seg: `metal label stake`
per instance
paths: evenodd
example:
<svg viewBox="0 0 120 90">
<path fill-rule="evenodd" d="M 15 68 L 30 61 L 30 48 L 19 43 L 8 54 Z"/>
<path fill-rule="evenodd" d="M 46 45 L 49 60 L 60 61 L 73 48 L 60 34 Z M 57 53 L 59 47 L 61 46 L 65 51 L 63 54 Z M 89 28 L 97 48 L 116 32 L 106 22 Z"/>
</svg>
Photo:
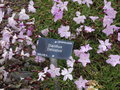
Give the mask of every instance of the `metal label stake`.
<svg viewBox="0 0 120 90">
<path fill-rule="evenodd" d="M 60 90 L 58 82 L 58 78 L 56 76 L 54 79 L 55 86 L 54 84 L 55 88 L 55 90 Z M 53 58 L 50 58 L 50 60 L 51 64 L 52 64 L 56 67 L 58 67 L 57 63 L 57 59 Z"/>
</svg>

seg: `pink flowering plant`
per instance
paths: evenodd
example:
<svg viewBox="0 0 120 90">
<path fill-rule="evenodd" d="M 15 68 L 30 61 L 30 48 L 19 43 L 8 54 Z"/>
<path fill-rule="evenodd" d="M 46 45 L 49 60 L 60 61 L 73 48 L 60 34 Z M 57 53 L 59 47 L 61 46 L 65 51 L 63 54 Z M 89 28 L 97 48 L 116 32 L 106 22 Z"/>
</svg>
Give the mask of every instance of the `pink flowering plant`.
<svg viewBox="0 0 120 90">
<path fill-rule="evenodd" d="M 11 0 L 0 0 L 0 90 L 45 90 L 56 90 L 56 88 L 62 90 L 120 90 L 120 19 L 119 21 L 120 15 L 120 1 L 118 0 L 57 0 L 19 0 L 15 1 Z M 52 64 L 49 58 L 44 57 L 36 55 L 36 51 L 38 43 L 38 39 L 42 37 L 57 39 L 73 41 L 74 43 L 72 54 L 67 60 L 57 60 L 57 65 Z"/>
</svg>

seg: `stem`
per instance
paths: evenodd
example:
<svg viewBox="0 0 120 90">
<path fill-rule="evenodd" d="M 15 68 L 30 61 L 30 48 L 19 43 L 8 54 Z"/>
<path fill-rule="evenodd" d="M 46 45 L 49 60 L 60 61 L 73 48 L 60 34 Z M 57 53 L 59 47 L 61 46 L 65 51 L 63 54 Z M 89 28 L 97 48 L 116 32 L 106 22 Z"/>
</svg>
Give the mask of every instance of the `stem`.
<svg viewBox="0 0 120 90">
<path fill-rule="evenodd" d="M 55 86 L 54 84 L 55 90 L 60 90 L 57 78 L 58 77 L 54 78 L 54 80 Z M 51 64 L 53 64 L 56 68 L 57 66 L 57 59 L 53 58 L 50 58 Z"/>
</svg>

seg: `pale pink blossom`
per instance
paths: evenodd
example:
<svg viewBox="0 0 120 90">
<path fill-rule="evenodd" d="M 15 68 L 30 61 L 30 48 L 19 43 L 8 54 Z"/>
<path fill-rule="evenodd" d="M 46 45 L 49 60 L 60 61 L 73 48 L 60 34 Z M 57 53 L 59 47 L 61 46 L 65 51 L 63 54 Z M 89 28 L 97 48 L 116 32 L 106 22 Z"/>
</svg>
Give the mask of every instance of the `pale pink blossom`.
<svg viewBox="0 0 120 90">
<path fill-rule="evenodd" d="M 13 32 L 9 31 L 5 28 L 2 32 L 2 40 L 6 42 L 10 42 L 10 38 L 12 33 Z"/>
<path fill-rule="evenodd" d="M 111 2 L 107 2 L 107 0 L 104 0 L 104 8 L 103 6 L 104 11 L 107 15 L 108 17 L 114 19 L 116 17 L 117 11 L 113 10 L 115 9 L 113 7 L 112 9 Z"/>
<path fill-rule="evenodd" d="M 114 67 L 118 64 L 120 64 L 120 55 L 110 55 L 108 60 L 106 60 L 107 63 L 112 65 Z"/>
<path fill-rule="evenodd" d="M 94 23 L 95 21 L 96 20 L 100 17 L 96 16 L 89 16 L 90 20 L 91 19 Z"/>
<path fill-rule="evenodd" d="M 80 52 L 84 52 L 83 53 L 90 51 L 88 50 L 92 50 L 92 46 L 91 48 L 89 44 L 88 44 L 84 46 L 81 46 Z"/>
<path fill-rule="evenodd" d="M 4 13 L 0 7 L 0 24 L 2 22 L 4 15 Z"/>
<path fill-rule="evenodd" d="M 9 73 L 7 71 L 3 70 L 3 74 L 4 78 L 3 80 L 5 81 L 6 80 Z M 4 89 L 3 88 L 3 90 L 4 90 Z"/>
<path fill-rule="evenodd" d="M 64 76 L 63 80 L 66 81 L 68 79 L 73 80 L 73 77 L 71 73 L 72 73 L 73 69 L 74 68 L 70 68 L 68 69 L 64 68 L 62 71 L 63 72 L 60 74 Z"/>
<path fill-rule="evenodd" d="M 75 61 L 72 56 L 67 60 L 67 66 L 73 68 Z"/>
<path fill-rule="evenodd" d="M 81 51 L 77 49 L 75 49 L 74 52 L 75 56 L 80 57 Z"/>
<path fill-rule="evenodd" d="M 81 62 L 84 67 L 86 67 L 87 63 L 90 63 L 90 54 L 88 53 L 89 54 L 83 53 L 81 53 L 80 55 L 80 59 L 79 57 L 78 62 Z"/>
<path fill-rule="evenodd" d="M 36 50 L 32 50 L 32 55 L 35 56 L 36 56 Z"/>
<path fill-rule="evenodd" d="M 98 53 L 103 53 L 105 51 L 109 51 L 107 50 L 111 49 L 111 45 L 113 44 L 109 43 L 109 39 L 104 40 L 106 41 L 100 40 L 99 39 L 100 44 L 98 48 L 99 48 L 97 52 Z"/>
<path fill-rule="evenodd" d="M 15 43 L 18 38 L 16 34 L 13 36 L 12 43 Z"/>
<path fill-rule="evenodd" d="M 25 56 L 28 57 L 31 55 L 29 53 L 25 53 L 23 49 L 21 52 L 21 55 L 23 59 Z"/>
<path fill-rule="evenodd" d="M 13 13 L 11 18 L 10 16 L 8 19 L 8 25 L 15 29 L 19 29 L 15 26 L 18 24 L 14 19 L 14 18 L 16 14 L 17 13 Z"/>
<path fill-rule="evenodd" d="M 8 6 L 7 11 L 8 16 L 13 10 L 9 7 L 11 6 Z"/>
<path fill-rule="evenodd" d="M 84 26 L 82 24 L 80 27 L 76 29 L 77 33 L 75 34 L 79 35 L 82 30 Z"/>
<path fill-rule="evenodd" d="M 64 1 L 66 2 L 61 2 L 56 6 L 59 7 L 61 11 L 65 11 L 64 10 L 68 11 L 67 4 L 68 6 L 68 1 Z"/>
<path fill-rule="evenodd" d="M 118 27 L 114 25 L 109 25 L 111 26 L 107 26 L 102 32 L 106 34 L 108 36 L 114 33 L 114 31 L 118 31 L 118 30 L 120 27 Z"/>
<path fill-rule="evenodd" d="M 81 75 L 80 78 L 74 82 L 76 85 L 78 89 L 79 90 L 83 90 L 83 87 L 85 90 L 86 84 L 88 82 L 85 78 L 85 81 Z"/>
<path fill-rule="evenodd" d="M 60 76 L 60 68 L 57 68 L 52 64 L 51 63 L 50 68 L 48 71 L 53 79 L 54 78 L 57 76 Z"/>
<path fill-rule="evenodd" d="M 24 8 L 22 9 L 21 10 L 19 14 L 19 20 L 28 20 L 30 18 L 29 15 L 26 14 L 26 10 Z"/>
<path fill-rule="evenodd" d="M 68 26 L 64 26 L 62 24 L 60 28 L 58 28 L 58 33 L 60 36 L 61 37 L 69 38 L 71 36 L 71 32 L 69 31 L 70 27 Z"/>
<path fill-rule="evenodd" d="M 104 27 L 109 26 L 113 23 L 113 19 L 109 18 L 110 17 L 105 15 L 103 21 L 103 25 Z"/>
<path fill-rule="evenodd" d="M 28 11 L 34 13 L 36 12 L 36 9 L 34 7 L 34 2 L 31 0 L 29 3 L 28 7 Z"/>
<path fill-rule="evenodd" d="M 54 22 L 56 22 L 58 20 L 62 19 L 63 16 L 63 10 L 60 9 L 67 9 L 67 7 L 66 6 L 67 4 L 64 5 L 64 4 L 57 4 L 57 3 L 54 3 L 54 4 L 51 10 L 51 12 L 53 15 L 54 16 Z M 60 3 L 62 3 L 61 1 Z M 61 5 L 63 5 L 61 6 Z M 58 5 L 58 6 L 57 6 Z M 61 6 L 61 7 L 60 6 Z M 63 7 L 62 7 L 63 6 Z"/>
<path fill-rule="evenodd" d="M 49 30 L 48 28 L 45 29 L 40 32 L 45 36 L 48 36 Z"/>
<path fill-rule="evenodd" d="M 45 58 L 44 58 L 40 56 L 36 56 L 35 59 L 36 62 L 40 62 L 40 63 L 45 61 Z"/>
<path fill-rule="evenodd" d="M 5 59 L 9 58 L 8 57 L 8 53 L 9 53 L 5 48 L 2 55 L 2 57 Z"/>
<path fill-rule="evenodd" d="M 45 67 L 43 72 L 39 72 L 38 75 L 39 76 L 38 81 L 40 80 L 43 81 L 46 76 L 45 74 L 48 72 L 48 67 Z"/>
<path fill-rule="evenodd" d="M 85 29 L 83 29 L 87 32 L 92 32 L 96 30 L 94 29 L 93 29 L 89 26 L 85 26 Z"/>
<path fill-rule="evenodd" d="M 74 17 L 73 20 L 78 24 L 84 23 L 86 18 L 84 15 L 80 16 L 82 14 L 78 11 L 77 10 L 76 15 L 78 17 Z"/>
<path fill-rule="evenodd" d="M 8 58 L 9 60 L 12 59 L 12 58 L 14 54 L 12 48 L 10 48 L 10 50 L 8 54 L 9 57 Z"/>
</svg>

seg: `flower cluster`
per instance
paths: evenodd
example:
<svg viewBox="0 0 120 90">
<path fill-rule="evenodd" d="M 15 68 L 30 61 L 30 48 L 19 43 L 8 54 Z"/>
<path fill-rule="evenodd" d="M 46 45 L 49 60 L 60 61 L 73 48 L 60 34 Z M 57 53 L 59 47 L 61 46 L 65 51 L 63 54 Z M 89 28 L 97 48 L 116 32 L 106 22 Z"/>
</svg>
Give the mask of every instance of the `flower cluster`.
<svg viewBox="0 0 120 90">
<path fill-rule="evenodd" d="M 45 67 L 44 70 L 38 73 L 39 78 L 37 79 L 43 81 L 47 75 L 49 73 L 52 78 L 55 78 L 56 76 L 60 76 L 60 68 L 56 68 L 52 63 L 50 66 L 50 69 L 47 68 L 49 67 Z"/>
<path fill-rule="evenodd" d="M 74 52 L 77 57 L 79 57 L 78 62 L 81 62 L 84 67 L 86 67 L 86 64 L 89 63 L 90 63 L 90 59 L 88 58 L 90 58 L 90 54 L 86 52 L 90 51 L 88 50 L 92 50 L 92 49 L 89 45 L 88 43 L 87 45 L 83 46 L 82 45 L 80 50 L 74 50 Z"/>
<path fill-rule="evenodd" d="M 42 36 L 34 34 L 35 26 L 34 28 L 35 18 L 31 19 L 27 12 L 34 13 L 37 11 L 32 0 L 30 0 L 29 4 L 28 5 L 27 10 L 23 7 L 20 12 L 12 12 L 15 11 L 11 9 L 9 5 L 6 9 L 5 4 L 0 4 L 0 24 L 4 21 L 5 17 L 8 16 L 7 19 L 7 23 L 3 28 L 1 32 L 2 37 L 0 40 L 0 45 L 2 48 L 2 56 L 5 60 L 9 59 L 9 60 L 15 57 L 19 57 L 22 59 L 29 57 L 34 56 L 36 62 L 40 63 L 45 61 L 45 58 L 44 58 L 40 56 L 36 56 L 36 43 L 33 43 L 33 38 L 40 37 Z M 43 81 L 48 77 L 54 78 L 60 76 L 62 76 L 64 81 L 70 80 L 75 82 L 74 83 L 78 89 L 79 90 L 85 89 L 86 90 L 93 89 L 97 90 L 95 86 L 93 85 L 88 86 L 86 85 L 89 81 L 85 79 L 81 76 L 78 80 L 74 81 L 74 76 L 72 75 L 74 71 L 74 67 L 77 62 L 81 63 L 83 67 L 86 67 L 88 63 L 89 65 L 91 62 L 90 57 L 91 52 L 88 52 L 91 50 L 96 49 L 91 46 L 91 42 L 87 41 L 89 42 L 85 42 L 83 46 L 80 46 L 80 49 L 75 49 L 74 52 L 75 56 L 79 59 L 77 60 L 76 60 L 71 56 L 66 62 L 67 67 L 62 68 L 62 69 L 57 67 L 52 64 L 50 64 L 50 68 L 46 67 L 41 71 L 38 72 L 38 81 Z M 96 20 L 100 18 L 101 17 L 95 16 L 89 16 L 87 17 L 80 12 L 76 10 L 76 16 L 71 19 L 77 24 L 75 25 L 79 26 L 74 33 L 71 31 L 72 27 L 68 24 L 64 24 L 62 23 L 60 27 L 58 29 L 58 33 L 61 38 L 70 39 L 68 40 L 75 39 L 77 35 L 79 37 L 81 31 L 83 35 L 85 34 L 88 35 L 92 33 L 97 31 L 98 30 L 94 28 L 96 27 L 85 25 L 85 20 L 86 22 L 87 18 L 91 19 L 91 20 L 94 24 Z M 109 36 L 115 32 L 113 31 L 116 31 L 118 35 L 117 36 L 117 40 L 120 41 L 120 34 L 118 31 L 120 28 L 115 25 L 113 25 L 114 20 L 116 17 L 117 13 L 111 5 L 111 2 L 106 2 L 108 1 L 104 0 L 104 6 L 103 8 L 105 15 L 103 19 L 103 27 L 105 28 L 102 32 Z M 68 1 L 54 0 L 53 0 L 54 4 L 51 10 L 51 12 L 54 17 L 54 22 L 56 22 L 61 19 L 63 18 L 64 11 L 68 11 L 67 4 L 68 6 Z M 103 40 L 97 39 L 100 43 L 98 47 L 97 54 L 106 52 L 111 49 L 113 44 L 111 40 L 109 39 Z M 120 64 L 120 55 L 114 55 L 112 53 L 106 61 L 107 64 L 111 64 L 114 67 L 119 64 Z M 92 0 L 71 0 L 74 2 L 78 2 L 80 5 L 85 4 L 90 8 L 90 4 L 94 4 Z M 41 30 L 41 32 L 44 36 L 48 36 L 49 32 L 48 28 Z M 0 68 L 2 72 L 3 74 L 4 72 L 4 79 L 6 79 L 8 72 L 3 69 Z M 3 3 L 4 1 L 5 0 L 1 0 L 0 2 Z M 1 7 L 5 7 L 4 9 L 2 8 Z M 88 43 L 90 44 L 85 44 Z"/>
<path fill-rule="evenodd" d="M 64 10 L 68 11 L 67 7 L 68 1 L 63 2 L 60 0 L 54 0 L 54 4 L 51 10 L 52 15 L 53 13 L 54 18 L 54 22 L 56 22 L 58 20 L 63 18 L 63 14 Z"/>
<path fill-rule="evenodd" d="M 7 13 L 8 19 L 8 23 L 7 24 L 1 32 L 2 34 L 2 39 L 0 41 L 1 46 L 3 50 L 2 58 L 3 57 L 5 59 L 12 59 L 13 57 L 20 56 L 23 58 L 26 57 L 35 56 L 36 54 L 36 46 L 32 41 L 33 30 L 35 29 L 34 26 L 35 19 L 34 18 L 30 19 L 30 17 L 27 13 L 26 15 L 26 9 L 22 8 L 20 12 L 13 12 L 13 11 L 10 7 L 6 9 L 8 10 L 6 11 L 8 12 L 4 11 L 6 8 L 5 6 L 5 9 L 1 8 L 0 9 L 1 16 L 0 17 L 0 23 L 2 23 L 3 19 L 3 17 L 5 17 L 4 13 Z M 31 0 L 29 3 L 28 7 L 28 11 L 34 13 L 36 12 L 36 10 L 33 5 L 34 5 L 34 2 Z M 41 60 L 43 61 L 45 60 L 41 57 L 36 57 L 35 59 L 40 62 Z M 17 19 L 14 17 L 18 17 Z M 12 16 L 9 15 L 13 14 L 12 15 Z"/>
<path fill-rule="evenodd" d="M 113 21 L 116 17 L 117 11 L 113 10 L 115 9 L 111 7 L 111 2 L 106 2 L 108 1 L 104 0 L 104 6 L 105 4 L 104 8 L 103 6 L 104 12 L 106 15 L 104 17 L 103 22 L 103 26 L 106 28 L 103 30 L 103 34 L 104 32 L 108 37 L 109 35 L 114 33 L 114 31 L 118 31 L 119 28 L 120 30 L 120 27 L 114 26 L 116 25 L 110 25 L 114 22 Z"/>
</svg>

